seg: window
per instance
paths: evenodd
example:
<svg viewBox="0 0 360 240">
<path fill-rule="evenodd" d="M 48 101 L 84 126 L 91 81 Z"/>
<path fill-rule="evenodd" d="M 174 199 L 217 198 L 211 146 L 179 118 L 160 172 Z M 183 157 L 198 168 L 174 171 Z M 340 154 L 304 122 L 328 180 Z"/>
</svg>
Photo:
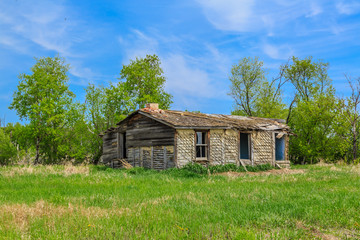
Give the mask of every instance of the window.
<svg viewBox="0 0 360 240">
<path fill-rule="evenodd" d="M 196 158 L 207 158 L 207 152 L 208 148 L 207 139 L 207 132 L 205 131 L 197 131 L 196 134 Z"/>
<path fill-rule="evenodd" d="M 278 136 L 278 133 L 276 133 L 275 136 L 275 160 L 279 161 L 284 160 L 285 160 L 285 137 L 283 136 Z"/>
<path fill-rule="evenodd" d="M 240 159 L 250 159 L 250 134 L 248 133 L 240 133 Z"/>
</svg>

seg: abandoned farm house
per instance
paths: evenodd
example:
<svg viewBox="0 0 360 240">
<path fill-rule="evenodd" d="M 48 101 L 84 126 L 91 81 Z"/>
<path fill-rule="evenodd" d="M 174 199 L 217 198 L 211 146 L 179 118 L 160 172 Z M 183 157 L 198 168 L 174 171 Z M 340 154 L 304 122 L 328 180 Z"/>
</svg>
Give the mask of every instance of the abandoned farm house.
<svg viewBox="0 0 360 240">
<path fill-rule="evenodd" d="M 108 129 L 102 136 L 103 140 L 103 154 L 102 159 L 103 163 L 115 167 L 122 167 L 120 159 L 125 159 L 130 165 L 161 170 L 174 167 L 181 167 L 191 162 L 195 162 L 205 165 L 227 164 L 248 165 L 268 164 L 289 167 L 288 154 L 288 142 L 290 130 L 283 120 L 215 114 L 207 114 L 158 109 L 158 104 L 147 104 L 145 109 L 139 109 L 117 124 L 117 127 Z"/>
</svg>

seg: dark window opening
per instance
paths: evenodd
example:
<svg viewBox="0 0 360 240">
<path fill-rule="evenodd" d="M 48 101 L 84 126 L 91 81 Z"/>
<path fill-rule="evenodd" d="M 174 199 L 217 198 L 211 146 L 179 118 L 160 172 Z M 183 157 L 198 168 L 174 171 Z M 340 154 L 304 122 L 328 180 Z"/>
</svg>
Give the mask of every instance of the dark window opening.
<svg viewBox="0 0 360 240">
<path fill-rule="evenodd" d="M 127 157 L 126 144 L 126 133 L 119 133 L 118 138 L 118 157 L 121 159 L 123 159 Z"/>
<path fill-rule="evenodd" d="M 240 133 L 240 159 L 250 159 L 250 134 L 248 133 Z"/>
<path fill-rule="evenodd" d="M 285 137 L 283 136 L 280 138 L 278 138 L 278 134 L 276 132 L 275 137 L 275 159 L 278 161 L 285 160 Z"/>
<path fill-rule="evenodd" d="M 196 158 L 207 158 L 207 150 L 208 146 L 207 141 L 207 132 L 196 132 Z"/>
<path fill-rule="evenodd" d="M 123 143 L 122 147 L 123 157 L 124 159 L 127 158 L 126 142 L 126 134 L 125 133 L 121 135 L 123 135 Z"/>
</svg>

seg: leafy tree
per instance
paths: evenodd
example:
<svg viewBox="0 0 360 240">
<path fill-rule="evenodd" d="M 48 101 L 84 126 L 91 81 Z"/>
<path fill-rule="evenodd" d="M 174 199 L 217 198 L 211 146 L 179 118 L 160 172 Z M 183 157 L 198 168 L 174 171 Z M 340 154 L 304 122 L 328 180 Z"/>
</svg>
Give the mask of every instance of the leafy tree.
<svg viewBox="0 0 360 240">
<path fill-rule="evenodd" d="M 32 132 L 31 128 L 27 125 L 23 125 L 17 122 L 16 124 L 9 123 L 4 130 L 6 134 L 10 136 L 11 140 L 19 149 L 19 150 L 23 150 L 26 152 L 31 148 L 34 146 Z"/>
<path fill-rule="evenodd" d="M 16 148 L 11 141 L 10 136 L 6 134 L 2 128 L 0 128 L 0 165 L 5 165 L 10 163 L 13 157 L 14 158 L 16 156 L 17 150 Z"/>
<path fill-rule="evenodd" d="M 238 115 L 255 116 L 260 117 L 277 118 L 281 118 L 285 116 L 285 104 L 282 103 L 281 94 L 281 88 L 284 83 L 281 75 L 270 82 L 267 81 L 265 77 L 266 73 L 263 67 L 263 62 L 256 57 L 254 58 L 247 57 L 240 60 L 238 64 L 234 65 L 231 70 L 231 74 L 230 79 L 231 83 L 229 95 L 235 100 L 235 110 L 231 114 Z"/>
<path fill-rule="evenodd" d="M 232 66 L 230 79 L 231 83 L 229 95 L 234 99 L 238 112 L 244 114 L 248 116 L 254 116 L 254 111 L 255 106 L 254 102 L 258 97 L 259 90 L 264 82 L 265 80 L 265 72 L 262 67 L 263 67 L 263 62 L 256 57 L 253 59 L 249 57 L 240 60 L 238 64 Z"/>
<path fill-rule="evenodd" d="M 337 135 L 338 120 L 339 113 L 337 110 L 340 103 L 334 95 L 334 90 L 325 93 L 316 95 L 313 96 L 312 100 L 305 100 L 299 101 L 293 111 L 291 120 L 289 123 L 296 136 L 291 137 L 290 146 L 290 153 L 293 163 L 315 163 L 319 161 L 319 159 L 324 159 L 333 161 L 341 155 L 339 147 L 344 143 Z"/>
<path fill-rule="evenodd" d="M 88 129 L 86 129 L 96 137 L 91 139 L 94 158 L 94 162 L 97 163 L 102 153 L 102 139 L 98 136 L 101 134 L 107 129 L 116 125 L 116 123 L 125 118 L 130 111 L 133 107 L 131 104 L 129 107 L 128 103 L 133 103 L 130 101 L 128 101 L 128 96 L 124 89 L 124 83 L 121 82 L 116 85 L 111 84 L 108 88 L 102 87 L 104 86 L 97 87 L 91 84 L 86 89 L 86 101 L 85 105 L 86 109 L 86 120 L 88 124 Z"/>
<path fill-rule="evenodd" d="M 57 156 L 58 152 L 58 134 L 59 130 L 65 127 L 64 120 L 68 109 L 74 95 L 69 89 L 67 84 L 68 78 L 67 74 L 69 67 L 62 58 L 57 56 L 53 58 L 49 57 L 45 57 L 37 59 L 35 64 L 31 69 L 32 74 L 20 74 L 19 77 L 20 80 L 17 89 L 14 94 L 10 109 L 15 109 L 20 119 L 29 121 L 29 126 L 35 141 L 36 151 L 35 164 L 39 163 L 41 153 L 50 161 L 54 160 Z"/>
<path fill-rule="evenodd" d="M 360 127 L 358 123 L 360 119 L 359 111 L 360 97 L 360 77 L 355 79 L 351 78 L 352 77 L 345 76 L 348 82 L 349 86 L 351 90 L 351 95 L 344 99 L 340 99 L 341 103 L 339 107 L 339 111 L 341 112 L 342 122 L 343 122 L 342 126 L 343 131 L 340 133 L 347 142 L 352 156 L 350 156 L 353 162 L 358 158 L 359 133 L 359 129 Z"/>
<path fill-rule="evenodd" d="M 329 87 L 332 87 L 331 80 L 328 76 L 327 69 L 328 71 L 329 64 L 321 61 L 314 61 L 312 57 L 308 57 L 304 59 L 300 59 L 292 56 L 292 63 L 288 63 L 282 66 L 281 67 L 280 71 L 284 72 L 284 76 L 288 82 L 289 80 L 296 90 L 292 101 L 290 105 L 287 118 L 288 123 L 291 116 L 291 111 L 294 104 L 298 101 L 307 101 L 311 100 L 314 96 L 326 92 Z"/>
<path fill-rule="evenodd" d="M 159 103 L 159 107 L 163 109 L 168 109 L 172 102 L 172 96 L 168 93 L 166 93 L 164 88 L 165 86 L 166 79 L 160 66 L 161 62 L 158 56 L 154 54 L 155 55 L 148 55 L 144 58 L 136 58 L 136 60 L 131 60 L 128 65 L 124 65 L 120 73 L 120 80 L 125 80 L 123 85 L 124 89 L 127 94 L 127 101 L 126 105 L 132 109 L 130 110 L 135 110 L 138 108 L 143 108 L 146 103 L 154 102 Z"/>
<path fill-rule="evenodd" d="M 291 157 L 294 162 L 311 163 L 318 161 L 319 159 L 334 160 L 335 156 L 341 155 L 341 151 L 337 146 L 342 145 L 336 131 L 337 127 L 337 121 L 339 121 L 339 111 L 337 110 L 340 103 L 335 96 L 335 89 L 332 87 L 331 80 L 328 76 L 327 70 L 329 65 L 319 60 L 315 62 L 312 57 L 301 59 L 293 57 L 292 62 L 282 66 L 282 70 L 286 79 L 292 84 L 295 90 L 294 98 L 289 107 L 287 122 L 297 135 L 297 137 L 293 137 L 290 142 L 290 153 Z"/>
</svg>

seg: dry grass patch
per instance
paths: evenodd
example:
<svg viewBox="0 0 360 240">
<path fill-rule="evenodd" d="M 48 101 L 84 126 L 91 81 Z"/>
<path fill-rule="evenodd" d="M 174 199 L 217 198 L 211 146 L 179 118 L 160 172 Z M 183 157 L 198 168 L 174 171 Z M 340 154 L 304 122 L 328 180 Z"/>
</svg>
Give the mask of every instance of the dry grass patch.
<svg viewBox="0 0 360 240">
<path fill-rule="evenodd" d="M 218 173 L 215 175 L 220 175 L 229 177 L 233 177 L 252 176 L 260 176 L 279 175 L 285 175 L 300 174 L 304 174 L 306 171 L 303 169 L 290 169 L 284 168 L 282 169 L 273 169 L 268 171 L 260 172 L 228 172 Z"/>
<path fill-rule="evenodd" d="M 127 208 L 104 209 L 99 207 L 85 207 L 69 203 L 68 206 L 56 206 L 52 204 L 48 203 L 43 200 L 40 200 L 31 205 L 23 204 L 17 204 L 1 205 L 0 217 L 3 227 L 10 228 L 14 226 L 22 231 L 26 231 L 31 221 L 37 218 L 47 218 L 51 219 L 59 217 L 79 216 L 89 218 L 87 219 L 106 218 L 116 216 L 128 215 L 132 213 L 131 209 Z"/>
<path fill-rule="evenodd" d="M 66 165 L 48 165 L 44 166 L 40 165 L 35 166 L 31 165 L 18 166 L 10 167 L 2 167 L 2 169 L 0 169 L 0 174 L 5 177 L 11 177 L 25 175 L 41 175 L 56 174 L 60 174 L 65 176 L 69 176 L 75 174 L 77 174 L 88 175 L 90 171 L 89 166 L 85 165 L 75 166 L 68 164 Z"/>
</svg>

